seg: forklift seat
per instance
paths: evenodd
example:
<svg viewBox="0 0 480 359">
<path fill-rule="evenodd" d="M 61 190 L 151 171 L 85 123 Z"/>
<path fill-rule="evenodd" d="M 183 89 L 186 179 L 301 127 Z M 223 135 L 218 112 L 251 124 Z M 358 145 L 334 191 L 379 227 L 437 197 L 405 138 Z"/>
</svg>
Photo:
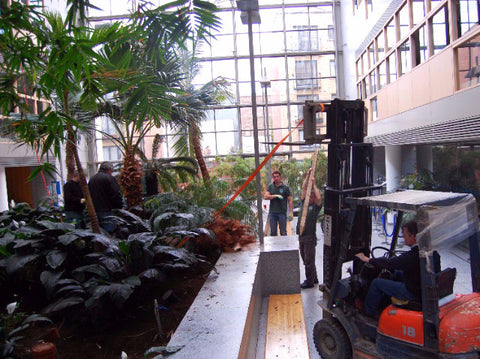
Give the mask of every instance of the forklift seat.
<svg viewBox="0 0 480 359">
<path fill-rule="evenodd" d="M 438 298 L 440 299 L 449 295 L 453 293 L 454 282 L 456 278 L 457 270 L 454 268 L 449 267 L 436 274 L 436 280 L 438 291 Z"/>
<path fill-rule="evenodd" d="M 435 278 L 437 286 L 437 294 L 439 300 L 452 294 L 457 271 L 455 268 L 448 267 L 443 270 L 435 275 Z M 417 311 L 422 311 L 422 306 L 421 299 L 419 300 L 406 301 L 402 300 L 392 297 L 391 300 L 393 305 L 405 309 Z"/>
</svg>

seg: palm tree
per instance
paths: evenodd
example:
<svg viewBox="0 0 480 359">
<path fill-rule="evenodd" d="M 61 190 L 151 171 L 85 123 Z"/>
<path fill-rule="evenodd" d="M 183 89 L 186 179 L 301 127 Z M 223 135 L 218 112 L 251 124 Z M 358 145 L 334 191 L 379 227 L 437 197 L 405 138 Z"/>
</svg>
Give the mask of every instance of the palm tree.
<svg viewBox="0 0 480 359">
<path fill-rule="evenodd" d="M 139 153 L 143 163 L 143 169 L 145 174 L 146 186 L 146 192 L 147 196 L 158 194 L 159 186 L 164 191 L 173 191 L 177 189 L 178 182 L 187 182 L 189 176 L 194 177 L 196 176 L 198 168 L 197 162 L 192 157 L 157 158 L 158 152 L 160 145 L 163 141 L 163 136 L 156 134 L 153 143 L 152 148 L 151 159 L 148 159 L 143 152 Z"/>
<path fill-rule="evenodd" d="M 232 96 L 228 89 L 228 84 L 226 80 L 220 77 L 214 80 L 209 82 L 198 88 L 192 85 L 193 79 L 195 75 L 198 71 L 195 58 L 184 51 L 182 61 L 184 71 L 187 75 L 182 82 L 182 87 L 185 93 L 179 96 L 179 104 L 175 106 L 173 116 L 176 120 L 176 125 L 179 135 L 174 146 L 177 154 L 186 156 L 193 153 L 199 165 L 203 180 L 208 181 L 210 177 L 203 155 L 201 144 L 201 137 L 200 122 L 206 118 L 208 108 L 221 103 Z"/>
<path fill-rule="evenodd" d="M 173 108 L 180 101 L 178 95 L 183 95 L 181 81 L 184 76 L 181 70 L 178 54 L 179 49 L 185 46 L 185 42 L 192 38 L 197 40 L 204 38 L 219 26 L 218 18 L 212 13 L 217 9 L 213 4 L 188 0 L 183 0 L 170 3 L 152 10 L 142 7 L 132 16 L 129 34 L 120 44 L 105 47 L 105 52 L 113 65 L 107 73 L 112 74 L 107 83 L 112 100 L 108 107 L 118 107 L 118 111 L 105 111 L 104 114 L 114 114 L 120 140 L 118 143 L 123 153 L 123 168 L 120 179 L 128 205 L 133 206 L 141 204 L 142 198 L 141 168 L 136 157 L 142 141 L 147 133 L 154 128 L 185 121 L 185 118 L 172 117 Z"/>
<path fill-rule="evenodd" d="M 64 22 L 58 14 L 51 13 L 41 14 L 33 7 L 25 6 L 14 2 L 11 7 L 2 12 L 1 17 L 7 33 L 11 35 L 0 38 L 0 49 L 4 59 L 5 79 L 15 79 L 22 76 L 33 84 L 39 96 L 60 105 L 48 108 L 38 115 L 30 115 L 31 110 L 21 102 L 21 97 L 15 95 L 15 82 L 3 81 L 0 85 L 0 91 L 8 94 L 2 102 L 4 113 L 9 113 L 17 107 L 21 110 L 19 115 L 10 116 L 7 132 L 14 133 L 18 141 L 29 145 L 43 155 L 51 152 L 59 159 L 65 143 L 67 155 L 67 166 L 70 176 L 75 163 L 79 173 L 93 232 L 100 232 L 95 212 L 85 179 L 85 175 L 78 155 L 77 144 L 77 132 L 88 129 L 88 124 L 75 116 L 79 109 L 92 109 L 98 99 L 103 96 L 102 84 L 96 75 L 105 67 L 107 60 L 103 54 L 95 50 L 99 46 L 115 39 L 122 33 L 118 24 L 94 30 Z M 70 6 L 68 18 L 77 18 L 75 3 L 88 8 L 89 2 L 69 1 Z M 21 51 L 10 51 L 16 47 L 19 41 L 23 46 Z M 28 41 L 32 37 L 36 41 Z"/>
</svg>

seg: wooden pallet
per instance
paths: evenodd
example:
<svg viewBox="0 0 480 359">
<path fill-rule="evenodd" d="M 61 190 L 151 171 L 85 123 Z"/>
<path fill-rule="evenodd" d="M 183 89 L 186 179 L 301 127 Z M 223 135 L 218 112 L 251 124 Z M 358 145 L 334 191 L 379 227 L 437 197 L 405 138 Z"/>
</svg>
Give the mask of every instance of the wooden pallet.
<svg viewBox="0 0 480 359">
<path fill-rule="evenodd" d="M 265 359 L 281 359 L 285 358 L 292 359 L 296 358 L 301 359 L 305 359 L 310 358 L 307 335 L 301 294 L 280 295 L 270 295 L 267 322 L 266 342 L 265 353 Z"/>
</svg>

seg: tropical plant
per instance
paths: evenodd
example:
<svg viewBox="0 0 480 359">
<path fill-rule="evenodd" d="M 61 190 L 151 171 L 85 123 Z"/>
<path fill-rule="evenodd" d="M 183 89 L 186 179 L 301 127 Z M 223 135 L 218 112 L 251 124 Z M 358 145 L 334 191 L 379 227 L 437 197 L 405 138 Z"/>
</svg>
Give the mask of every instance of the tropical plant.
<svg viewBox="0 0 480 359">
<path fill-rule="evenodd" d="M 213 179 L 196 187 L 185 190 L 180 193 L 164 193 L 154 197 L 145 202 L 146 212 L 151 214 L 151 223 L 153 231 L 160 234 L 169 244 L 179 247 L 185 246 L 195 253 L 207 254 L 216 250 L 230 250 L 255 241 L 255 237 L 251 226 L 241 223 L 239 219 L 219 217 L 216 213 L 220 207 L 225 204 L 227 200 L 209 200 L 210 204 L 218 208 L 214 211 L 212 207 L 204 207 L 193 203 L 198 203 L 198 197 L 193 198 L 192 193 L 205 192 L 197 190 L 202 186 L 212 189 L 212 183 L 217 182 Z M 237 216 L 248 221 L 255 221 L 251 207 L 240 201 L 235 201 L 224 211 L 223 215 Z M 202 196 L 213 198 L 208 194 Z"/>
<path fill-rule="evenodd" d="M 430 190 L 432 191 L 437 189 L 438 187 L 434 179 L 434 176 L 432 172 L 427 170 L 419 170 L 418 172 L 407 175 L 402 177 L 400 181 L 400 188 L 406 189 L 423 190 Z"/>
<path fill-rule="evenodd" d="M 156 134 L 152 146 L 151 159 L 148 159 L 145 155 L 143 151 L 139 151 L 139 155 L 142 161 L 143 171 L 145 174 L 145 179 L 146 195 L 149 196 L 158 194 L 160 186 L 162 191 L 174 191 L 178 189 L 178 182 L 183 183 L 196 176 L 198 167 L 196 161 L 190 157 L 157 158 L 158 152 L 160 145 L 163 140 L 163 136 Z"/>
<path fill-rule="evenodd" d="M 3 299 L 19 298 L 22 305 L 42 312 L 54 318 L 64 318 L 86 324 L 90 323 L 105 324 L 147 288 L 152 285 L 168 288 L 169 279 L 178 274 L 195 269 L 200 259 L 193 253 L 183 248 L 176 248 L 167 244 L 166 238 L 177 235 L 181 238 L 191 237 L 194 229 L 189 227 L 190 233 L 185 229 L 179 230 L 178 224 L 163 217 L 159 219 L 152 218 L 153 223 L 161 223 L 161 231 L 151 232 L 149 223 L 127 211 L 117 210 L 113 218 L 122 230 L 123 240 L 118 241 L 106 236 L 83 230 L 75 230 L 73 225 L 56 221 L 56 214 L 53 209 L 30 209 L 27 205 L 19 204 L 14 209 L 3 213 L 0 219 L 0 272 L 6 273 L 5 279 L 0 282 L 0 290 Z M 201 228 L 201 235 L 211 235 L 210 231 Z"/>
<path fill-rule="evenodd" d="M 215 174 L 223 178 L 230 184 L 229 188 L 232 194 L 236 192 L 245 182 L 255 170 L 255 163 L 253 158 L 249 157 L 242 157 L 231 155 L 229 155 L 223 158 L 217 157 L 216 160 Z M 242 192 L 241 196 L 252 201 L 256 199 L 256 189 L 255 182 L 252 180 Z M 265 167 L 259 172 L 261 173 L 262 181 L 266 182 L 267 175 Z"/>
<path fill-rule="evenodd" d="M 217 9 L 215 5 L 201 1 L 182 0 L 169 3 L 151 10 L 144 4 L 132 15 L 129 35 L 121 43 L 114 46 L 106 46 L 104 50 L 113 65 L 108 71 L 112 75 L 107 83 L 111 100 L 112 108 L 117 107 L 119 111 L 105 111 L 104 114 L 112 117 L 116 123 L 119 136 L 116 142 L 122 150 L 124 157 L 124 164 L 120 179 L 128 205 L 133 207 L 142 203 L 142 190 L 140 167 L 135 157 L 140 144 L 148 132 L 155 127 L 159 127 L 183 120 L 172 116 L 174 106 L 178 106 L 181 101 L 177 96 L 184 93 L 180 84 L 184 76 L 179 63 L 178 51 L 190 38 L 196 41 L 204 39 L 220 26 L 218 18 L 214 13 Z"/>
<path fill-rule="evenodd" d="M 195 57 L 190 55 L 187 51 L 183 51 L 181 57 L 182 70 L 186 75 L 180 84 L 185 93 L 179 96 L 179 105 L 174 106 L 173 110 L 173 118 L 177 120 L 174 126 L 177 131 L 176 141 L 173 146 L 177 155 L 184 156 L 190 156 L 194 155 L 200 168 L 203 180 L 207 181 L 211 178 L 204 159 L 201 143 L 201 137 L 200 122 L 206 119 L 208 109 L 213 106 L 221 104 L 224 101 L 232 97 L 228 87 L 228 82 L 224 79 L 220 77 L 199 87 L 193 86 L 193 80 L 198 72 L 198 66 Z"/>
<path fill-rule="evenodd" d="M 17 303 L 14 302 L 7 306 L 7 313 L 0 313 L 0 354 L 3 359 L 13 359 L 16 357 L 14 352 L 23 338 L 26 330 L 34 323 L 42 322 L 51 323 L 51 320 L 47 317 L 36 314 L 17 313 L 15 311 Z M 8 309 L 12 306 L 12 310 Z"/>
<path fill-rule="evenodd" d="M 17 105 L 20 109 L 19 114 L 6 116 L 4 130 L 15 135 L 19 143 L 28 145 L 43 156 L 51 152 L 60 159 L 65 143 L 66 161 L 69 177 L 76 165 L 80 175 L 80 180 L 93 230 L 99 232 L 98 222 L 86 183 L 83 168 L 78 155 L 77 145 L 77 131 L 87 130 L 88 126 L 75 115 L 79 109 L 91 110 L 104 93 L 98 74 L 105 67 L 107 59 L 96 48 L 109 41 L 114 41 L 121 33 L 119 24 L 93 29 L 82 26 L 74 26 L 73 22 L 64 22 L 58 14 L 52 13 L 40 14 L 35 8 L 27 6 L 22 7 L 15 4 L 0 15 L 10 36 L 2 36 L 0 43 L 3 58 L 2 65 L 5 69 L 9 80 L 19 77 L 30 84 L 39 97 L 61 105 L 49 107 L 39 114 L 32 115 L 33 106 L 27 106 L 19 95 L 12 96 L 16 89 L 15 82 L 1 81 L 1 91 L 9 94 L 3 104 L 4 114 L 9 114 Z M 70 6 L 67 19 L 75 19 L 84 12 L 78 9 L 91 6 L 88 1 L 69 1 Z M 19 41 L 19 36 L 24 47 L 21 52 L 11 52 L 13 44 Z M 20 12 L 21 23 L 13 16 Z M 28 37 L 36 39 L 29 42 Z M 44 169 L 50 168 L 45 164 Z"/>
</svg>

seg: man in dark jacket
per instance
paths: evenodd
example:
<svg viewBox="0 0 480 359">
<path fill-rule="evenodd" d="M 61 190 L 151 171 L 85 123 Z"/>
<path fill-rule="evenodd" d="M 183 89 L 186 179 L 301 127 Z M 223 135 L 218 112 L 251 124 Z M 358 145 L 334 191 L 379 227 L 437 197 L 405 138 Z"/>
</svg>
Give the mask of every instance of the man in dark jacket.
<svg viewBox="0 0 480 359">
<path fill-rule="evenodd" d="M 318 282 L 315 260 L 315 256 L 317 240 L 316 233 L 317 221 L 322 205 L 321 193 L 316 185 L 315 179 L 311 167 L 302 185 L 301 201 L 302 200 L 298 217 L 296 232 L 299 236 L 299 249 L 302 260 L 304 264 L 306 280 L 300 285 L 302 289 L 311 288 Z M 304 231 L 300 235 L 300 229 L 301 219 L 303 215 L 304 207 L 304 202 L 307 195 L 308 185 L 308 181 L 312 182 L 311 192 L 309 198 L 309 204 L 307 208 Z"/>
<path fill-rule="evenodd" d="M 66 220 L 68 222 L 74 223 L 76 228 L 85 228 L 85 219 L 83 213 L 85 206 L 85 199 L 79 181 L 79 176 L 78 171 L 74 170 L 72 177 L 67 183 L 65 183 L 63 188 L 64 192 L 64 204 Z"/>
<path fill-rule="evenodd" d="M 98 172 L 93 176 L 92 176 L 88 184 L 90 192 L 98 219 L 100 224 L 107 232 L 112 233 L 115 229 L 114 224 L 108 221 L 106 217 L 114 215 L 113 214 L 112 210 L 116 208 L 123 208 L 123 201 L 119 185 L 116 179 L 112 176 L 113 166 L 110 162 L 102 162 Z"/>
<path fill-rule="evenodd" d="M 393 297 L 402 300 L 412 300 L 421 298 L 421 283 L 420 268 L 419 249 L 416 240 L 416 236 L 418 232 L 417 222 L 411 221 L 402 225 L 404 241 L 407 246 L 411 247 L 410 251 L 394 257 L 388 258 L 368 258 L 362 252 L 355 255 L 363 261 L 371 264 L 380 269 L 386 269 L 393 273 L 400 270 L 404 281 L 397 281 L 389 279 L 379 278 L 374 279 L 371 284 L 364 303 L 365 314 L 372 316 L 377 316 L 384 296 Z M 440 271 L 440 257 L 436 251 L 434 269 L 436 273 Z"/>
</svg>

